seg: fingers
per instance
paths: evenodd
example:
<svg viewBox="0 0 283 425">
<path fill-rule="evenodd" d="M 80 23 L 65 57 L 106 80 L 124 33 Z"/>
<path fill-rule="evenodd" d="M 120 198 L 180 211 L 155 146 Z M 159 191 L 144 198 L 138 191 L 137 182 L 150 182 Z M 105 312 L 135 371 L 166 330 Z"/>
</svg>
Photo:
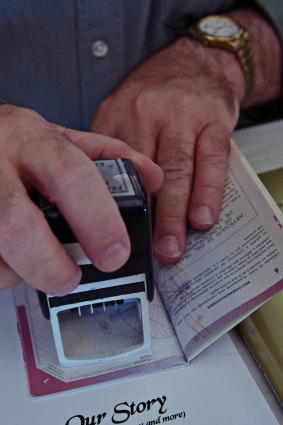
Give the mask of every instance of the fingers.
<svg viewBox="0 0 283 425">
<path fill-rule="evenodd" d="M 217 123 L 211 123 L 206 126 L 199 135 L 196 148 L 195 171 L 193 188 L 191 196 L 188 215 L 190 223 L 196 228 L 201 229 L 209 228 L 217 221 L 220 211 L 227 169 L 228 158 L 230 146 L 230 135 L 226 128 Z"/>
<path fill-rule="evenodd" d="M 30 201 L 24 188 L 13 173 L 6 170 L 5 177 L 1 176 L 1 186 L 0 199 L 1 209 L 0 232 L 0 255 L 2 259 L 0 265 L 1 269 L 6 274 L 1 276 L 1 288 L 12 286 L 18 282 L 18 275 L 36 288 L 51 293 L 55 292 L 59 294 L 66 291 L 71 291 L 78 284 L 81 277 L 81 272 L 77 265 L 66 253 L 62 246 L 52 233 L 43 215 L 34 204 Z"/>
<path fill-rule="evenodd" d="M 208 228 L 215 223 L 219 215 L 223 190 L 225 181 L 229 147 L 229 135 L 225 127 L 213 121 L 205 125 L 201 125 L 199 131 L 193 123 L 196 117 L 191 113 L 191 123 L 188 117 L 181 112 L 171 116 L 163 127 L 159 135 L 154 131 L 155 126 L 150 117 L 147 116 L 147 122 L 143 120 L 144 114 L 139 114 L 138 120 L 119 121 L 116 129 L 98 116 L 93 122 L 93 126 L 97 126 L 99 131 L 108 131 L 122 139 L 156 161 L 164 171 L 164 182 L 157 195 L 155 228 L 154 233 L 154 251 L 157 258 L 163 262 L 170 262 L 178 260 L 184 252 L 186 243 L 187 223 L 189 219 L 191 225 L 200 229 Z"/>
<path fill-rule="evenodd" d="M 215 223 L 219 215 L 223 190 L 225 181 L 229 147 L 229 137 L 228 130 L 212 119 L 213 114 L 209 108 L 208 116 L 211 121 L 204 121 L 193 109 L 190 115 L 184 114 L 184 104 L 170 109 L 170 114 L 161 113 L 162 120 L 155 114 L 149 115 L 147 97 L 142 94 L 130 109 L 131 113 L 122 115 L 128 117 L 127 121 L 122 118 L 115 124 L 106 120 L 105 106 L 114 108 L 113 101 L 105 103 L 92 123 L 92 128 L 115 135 L 154 160 L 160 165 L 164 173 L 164 182 L 157 195 L 155 228 L 154 233 L 154 251 L 157 258 L 163 262 L 170 262 L 178 260 L 184 252 L 185 248 L 188 218 L 191 225 L 200 229 L 208 228 Z M 163 102 L 158 110 L 159 114 L 164 106 Z M 167 122 L 163 119 L 167 115 Z M 161 129 L 159 134 L 157 128 Z"/>
<path fill-rule="evenodd" d="M 68 255 L 50 229 L 40 210 L 33 204 L 28 195 L 26 187 L 37 189 L 52 202 L 56 204 L 72 228 L 87 255 L 97 268 L 106 272 L 114 271 L 126 262 L 130 254 L 130 241 L 118 208 L 97 168 L 88 155 L 94 158 L 105 157 L 128 157 L 138 164 L 149 188 L 153 191 L 161 185 L 162 171 L 148 159 L 137 153 L 123 143 L 104 136 L 67 130 L 50 124 L 34 112 L 11 107 L 4 118 L 0 115 L 1 150 L 0 167 L 1 171 L 0 186 L 0 269 L 3 273 L 0 279 L 0 288 L 9 287 L 17 283 L 20 277 L 36 288 L 48 293 L 63 295 L 75 288 L 80 281 L 81 273 L 76 263 Z"/>
<path fill-rule="evenodd" d="M 130 159 L 134 163 L 141 175 L 147 190 L 150 193 L 157 191 L 160 187 L 163 181 L 163 173 L 160 167 L 151 160 L 149 155 L 145 156 L 141 153 L 133 149 L 128 145 L 120 140 L 99 134 L 95 134 L 68 129 L 62 127 L 56 126 L 60 133 L 67 137 L 77 146 L 91 158 L 95 159 L 100 158 L 110 158 L 117 157 Z"/>
<path fill-rule="evenodd" d="M 154 248 L 157 258 L 161 261 L 166 263 L 178 260 L 183 254 L 185 249 L 188 217 L 191 225 L 196 228 L 203 229 L 211 227 L 217 220 L 219 215 L 225 181 L 229 149 L 229 135 L 227 130 L 218 124 L 213 123 L 206 125 L 195 142 L 195 135 L 188 137 L 190 133 L 180 126 L 177 133 L 167 127 L 165 133 L 160 135 L 158 157 L 158 162 L 165 172 L 164 183 L 157 196 L 156 221 L 154 235 Z"/>
<path fill-rule="evenodd" d="M 30 146 L 23 152 L 23 161 L 25 162 L 26 172 L 35 187 L 42 192 L 51 202 L 55 203 L 72 228 L 88 257 L 99 269 L 107 272 L 116 270 L 126 262 L 130 254 L 130 243 L 126 228 L 120 214 L 116 203 L 111 196 L 103 179 L 91 159 L 73 144 L 66 140 L 66 137 L 53 131 L 45 141 L 37 146 L 37 162 L 33 160 Z M 100 153 L 100 149 L 96 149 L 94 144 L 93 151 L 96 157 Z M 95 142 L 95 135 L 92 135 L 92 141 Z"/>
<path fill-rule="evenodd" d="M 179 127 L 179 129 L 166 127 L 160 135 L 159 144 L 158 156 L 157 160 L 164 171 L 164 182 L 162 187 L 158 193 L 156 209 L 156 219 L 154 233 L 154 251 L 158 259 L 164 263 L 175 261 L 183 254 L 185 248 L 187 223 L 187 212 L 194 170 L 193 164 L 194 158 L 194 137 Z"/>
</svg>

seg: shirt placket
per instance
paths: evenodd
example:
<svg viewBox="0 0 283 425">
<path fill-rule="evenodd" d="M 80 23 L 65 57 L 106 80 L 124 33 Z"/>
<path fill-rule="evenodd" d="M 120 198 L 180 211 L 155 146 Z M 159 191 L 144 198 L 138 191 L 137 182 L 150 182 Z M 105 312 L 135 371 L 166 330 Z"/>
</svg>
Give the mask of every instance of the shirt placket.
<svg viewBox="0 0 283 425">
<path fill-rule="evenodd" d="M 78 0 L 77 5 L 78 47 L 78 55 L 80 75 L 80 83 L 82 120 L 82 128 L 87 131 L 91 121 L 99 104 L 109 95 L 123 74 L 122 33 L 122 26 L 123 20 L 120 0 Z"/>
</svg>

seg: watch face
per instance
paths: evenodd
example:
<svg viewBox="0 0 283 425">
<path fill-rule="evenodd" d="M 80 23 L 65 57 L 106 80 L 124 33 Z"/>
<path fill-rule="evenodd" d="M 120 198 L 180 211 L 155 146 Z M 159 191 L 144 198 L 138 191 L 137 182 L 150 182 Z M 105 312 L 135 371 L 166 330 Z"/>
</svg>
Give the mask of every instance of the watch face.
<svg viewBox="0 0 283 425">
<path fill-rule="evenodd" d="M 212 36 L 221 37 L 230 37 L 234 36 L 239 32 L 239 28 L 237 24 L 228 18 L 223 17 L 219 16 L 213 16 L 208 18 L 203 19 L 199 24 L 199 29 L 204 33 Z"/>
</svg>

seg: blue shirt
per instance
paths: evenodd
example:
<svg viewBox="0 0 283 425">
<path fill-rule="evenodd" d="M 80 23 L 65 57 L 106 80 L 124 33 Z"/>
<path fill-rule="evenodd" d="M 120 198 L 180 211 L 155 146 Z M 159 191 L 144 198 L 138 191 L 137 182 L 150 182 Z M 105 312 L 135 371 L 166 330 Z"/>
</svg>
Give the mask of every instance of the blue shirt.
<svg viewBox="0 0 283 425">
<path fill-rule="evenodd" d="M 72 0 L 12 0 L 1 2 L 0 11 L 0 97 L 11 103 L 35 109 L 48 120 L 72 128 L 87 130 L 98 106 L 134 67 L 159 50 L 163 48 L 179 36 L 179 25 L 190 25 L 202 16 L 222 12 L 238 4 L 233 0 Z M 277 20 L 281 12 L 280 0 L 260 0 Z"/>
</svg>

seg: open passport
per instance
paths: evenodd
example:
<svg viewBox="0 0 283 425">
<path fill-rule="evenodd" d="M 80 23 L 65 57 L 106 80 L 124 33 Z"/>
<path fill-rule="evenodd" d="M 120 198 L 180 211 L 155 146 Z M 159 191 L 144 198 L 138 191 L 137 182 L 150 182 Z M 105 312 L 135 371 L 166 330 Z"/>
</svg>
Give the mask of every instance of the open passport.
<svg viewBox="0 0 283 425">
<path fill-rule="evenodd" d="M 36 291 L 24 283 L 18 286 L 14 292 L 30 392 L 32 397 L 39 397 L 145 373 L 155 372 L 168 368 L 187 365 L 200 352 L 241 321 L 283 289 L 283 214 L 248 163 L 235 143 L 231 140 L 231 148 L 220 218 L 213 228 L 203 231 L 189 228 L 185 255 L 173 265 L 162 265 L 155 261 L 155 296 L 149 307 L 151 349 L 146 353 L 139 356 L 87 365 L 64 368 L 60 367 L 56 354 L 50 322 L 43 317 L 38 302 Z M 70 322 L 65 330 L 69 351 L 75 351 L 82 347 L 89 351 L 104 347 L 109 351 L 109 347 L 135 340 L 139 337 L 140 325 L 130 305 L 118 310 L 110 306 L 107 310 L 96 315 L 83 316 L 83 320 L 89 321 L 89 333 L 82 334 L 75 318 Z"/>
</svg>

